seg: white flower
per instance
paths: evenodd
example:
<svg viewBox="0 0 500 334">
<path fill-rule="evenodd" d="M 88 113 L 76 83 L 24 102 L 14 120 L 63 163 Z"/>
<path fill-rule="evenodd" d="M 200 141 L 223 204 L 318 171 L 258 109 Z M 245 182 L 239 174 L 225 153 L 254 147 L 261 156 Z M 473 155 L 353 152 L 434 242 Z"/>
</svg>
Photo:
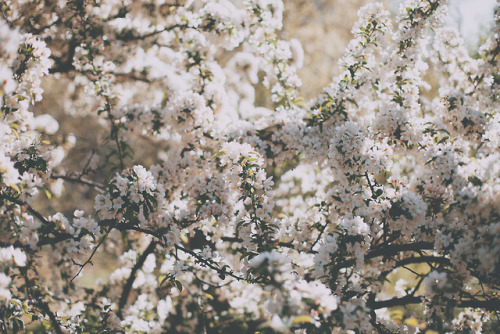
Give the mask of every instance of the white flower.
<svg viewBox="0 0 500 334">
<path fill-rule="evenodd" d="M 26 266 L 26 261 L 27 259 L 26 254 L 22 250 L 18 248 L 14 248 L 13 246 L 9 246 L 8 248 L 0 248 L 0 262 L 6 263 L 10 263 L 14 262 L 17 266 L 21 266 L 22 267 Z"/>
<path fill-rule="evenodd" d="M 444 288 L 446 286 L 447 282 L 447 276 L 445 272 L 443 272 L 431 271 L 427 276 L 425 280 L 426 291 L 429 293 L 438 292 Z"/>
</svg>

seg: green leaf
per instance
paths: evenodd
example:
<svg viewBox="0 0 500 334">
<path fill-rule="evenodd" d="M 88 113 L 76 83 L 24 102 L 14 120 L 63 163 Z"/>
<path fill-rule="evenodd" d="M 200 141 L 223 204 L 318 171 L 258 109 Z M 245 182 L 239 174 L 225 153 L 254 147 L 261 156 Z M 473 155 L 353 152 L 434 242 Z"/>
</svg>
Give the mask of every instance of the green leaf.
<svg viewBox="0 0 500 334">
<path fill-rule="evenodd" d="M 306 315 L 295 316 L 292 322 L 293 324 L 304 323 L 311 323 L 313 320 L 312 316 Z"/>
<path fill-rule="evenodd" d="M 174 283 L 178 290 L 180 291 L 184 290 L 183 289 L 182 283 L 178 280 L 175 280 Z"/>
<path fill-rule="evenodd" d="M 483 183 L 483 181 L 477 177 L 475 176 L 470 176 L 467 180 L 475 186 L 481 186 Z"/>
</svg>

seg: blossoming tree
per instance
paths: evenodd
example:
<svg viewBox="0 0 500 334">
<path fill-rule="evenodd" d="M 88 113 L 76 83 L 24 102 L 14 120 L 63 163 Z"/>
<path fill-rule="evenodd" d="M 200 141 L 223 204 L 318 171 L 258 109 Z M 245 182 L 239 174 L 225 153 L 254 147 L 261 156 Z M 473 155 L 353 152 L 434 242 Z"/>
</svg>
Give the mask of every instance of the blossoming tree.
<svg viewBox="0 0 500 334">
<path fill-rule="evenodd" d="M 283 7 L 281 0 L 143 0 L 112 0 L 30 1 L 2 0 L 0 24 L 0 86 L 2 95 L 0 121 L 0 327 L 3 333 L 29 328 L 38 332 L 259 333 L 403 332 L 478 333 L 498 326 L 500 271 L 500 129 L 499 22 L 473 58 L 468 54 L 457 32 L 441 25 L 446 8 L 443 0 L 408 0 L 394 19 L 380 3 L 363 7 L 340 65 L 340 75 L 314 99 L 305 103 L 298 95 L 300 80 L 295 73 L 304 60 L 300 42 L 279 39 Z M 106 258 L 109 275 L 89 287 L 81 278 L 98 258 Z M 81 146 L 77 137 L 58 129 L 64 122 L 90 134 L 96 141 Z M 396 307 L 403 307 L 400 317 L 388 316 Z M 270 98 L 267 103 L 256 104 L 256 95 Z"/>
</svg>

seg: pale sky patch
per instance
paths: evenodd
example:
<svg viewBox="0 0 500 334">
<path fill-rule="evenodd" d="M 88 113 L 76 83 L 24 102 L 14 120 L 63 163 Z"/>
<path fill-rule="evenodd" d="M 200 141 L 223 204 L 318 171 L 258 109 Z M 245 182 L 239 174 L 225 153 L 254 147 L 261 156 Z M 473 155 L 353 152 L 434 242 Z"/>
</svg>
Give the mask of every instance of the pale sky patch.
<svg viewBox="0 0 500 334">
<path fill-rule="evenodd" d="M 468 47 L 473 49 L 476 48 L 481 38 L 484 38 L 488 36 L 490 30 L 494 23 L 494 9 L 496 4 L 496 0 L 448 0 L 448 16 L 446 24 L 457 28 L 465 40 Z M 393 12 L 397 12 L 403 0 L 390 0 L 390 7 Z"/>
<path fill-rule="evenodd" d="M 496 0 L 450 0 L 449 3 L 448 24 L 457 28 L 466 41 L 469 47 L 474 47 L 479 43 L 481 37 L 483 38 L 488 36 L 490 30 L 494 23 L 494 17 L 493 13 L 496 4 Z"/>
</svg>

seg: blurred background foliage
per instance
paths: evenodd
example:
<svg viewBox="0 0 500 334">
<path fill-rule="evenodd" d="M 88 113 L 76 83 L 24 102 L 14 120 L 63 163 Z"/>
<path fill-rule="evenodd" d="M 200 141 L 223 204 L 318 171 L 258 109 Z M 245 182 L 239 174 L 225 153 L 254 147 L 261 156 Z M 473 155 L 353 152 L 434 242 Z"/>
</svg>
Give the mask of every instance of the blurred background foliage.
<svg viewBox="0 0 500 334">
<path fill-rule="evenodd" d="M 284 26 L 281 37 L 287 40 L 295 38 L 300 41 L 304 50 L 304 65 L 299 72 L 299 76 L 302 80 L 303 84 L 301 91 L 302 96 L 307 100 L 314 97 L 320 92 L 321 88 L 328 85 L 333 77 L 339 73 L 339 69 L 337 65 L 339 58 L 343 55 L 345 48 L 352 37 L 351 28 L 357 20 L 357 11 L 363 6 L 374 1 L 366 0 L 351 0 L 347 1 L 337 0 L 285 0 Z M 387 0 L 383 3 L 388 4 Z"/>
</svg>

